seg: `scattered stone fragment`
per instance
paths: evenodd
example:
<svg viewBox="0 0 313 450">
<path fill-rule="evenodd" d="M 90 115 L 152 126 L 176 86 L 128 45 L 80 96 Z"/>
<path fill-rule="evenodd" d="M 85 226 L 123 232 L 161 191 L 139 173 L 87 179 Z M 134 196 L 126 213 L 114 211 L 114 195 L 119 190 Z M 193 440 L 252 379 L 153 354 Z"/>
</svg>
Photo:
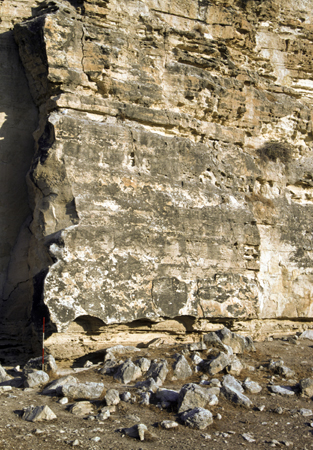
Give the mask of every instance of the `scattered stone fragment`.
<svg viewBox="0 0 313 450">
<path fill-rule="evenodd" d="M 101 440 L 101 438 L 97 436 L 90 439 L 90 440 L 94 442 L 100 442 Z"/>
<path fill-rule="evenodd" d="M 78 380 L 74 377 L 70 375 L 61 378 L 50 383 L 50 384 L 46 386 L 42 392 L 42 394 L 47 395 L 57 395 L 62 392 L 61 391 L 62 386 L 66 384 L 70 385 L 77 384 Z"/>
<path fill-rule="evenodd" d="M 177 422 L 169 420 L 166 420 L 162 421 L 160 425 L 161 425 L 162 428 L 167 429 L 177 428 L 180 425 Z"/>
<path fill-rule="evenodd" d="M 238 391 L 235 390 L 228 387 L 222 387 L 222 392 L 225 398 L 232 402 L 246 407 L 249 408 L 252 406 L 252 401 L 247 397 L 243 394 Z"/>
<path fill-rule="evenodd" d="M 304 379 L 300 380 L 299 384 L 301 395 L 305 397 L 312 397 L 313 395 L 313 379 L 309 378 Z"/>
<path fill-rule="evenodd" d="M 219 412 L 218 414 L 217 412 L 216 417 L 217 420 L 221 420 L 222 418 L 222 416 Z"/>
<path fill-rule="evenodd" d="M 265 410 L 265 405 L 260 405 L 262 406 L 259 406 L 258 405 L 257 410 L 261 412 Z"/>
<path fill-rule="evenodd" d="M 245 391 L 252 394 L 256 394 L 262 391 L 262 387 L 256 382 L 252 381 L 250 378 L 246 378 L 243 383 L 243 387 Z"/>
<path fill-rule="evenodd" d="M 117 369 L 119 365 L 119 363 L 114 359 L 108 359 L 104 364 L 102 368 L 100 369 L 99 370 L 100 373 L 104 375 L 106 374 L 109 375 L 114 373 Z"/>
<path fill-rule="evenodd" d="M 293 446 L 293 442 L 291 441 L 282 441 L 282 445 L 283 444 L 287 447 L 292 447 Z"/>
<path fill-rule="evenodd" d="M 49 380 L 49 375 L 45 372 L 41 370 L 30 369 L 26 372 L 25 376 L 26 378 L 24 382 L 24 386 L 27 387 L 34 387 L 42 385 L 47 384 Z"/>
<path fill-rule="evenodd" d="M 76 440 L 72 441 L 71 445 L 73 446 L 77 446 L 80 445 L 80 441 L 78 439 L 74 439 Z"/>
<path fill-rule="evenodd" d="M 108 389 L 106 393 L 104 397 L 104 398 L 106 402 L 107 406 L 113 405 L 117 405 L 120 401 L 120 398 L 119 391 L 114 389 Z"/>
<path fill-rule="evenodd" d="M 59 399 L 58 403 L 62 404 L 63 405 L 68 403 L 68 398 L 66 397 L 62 397 L 64 398 Z"/>
<path fill-rule="evenodd" d="M 226 371 L 230 374 L 232 375 L 239 376 L 242 370 L 243 370 L 243 366 L 239 359 L 236 357 L 234 357 L 231 362 L 229 366 L 226 367 Z"/>
<path fill-rule="evenodd" d="M 207 349 L 207 347 L 205 343 L 203 342 L 200 342 L 196 343 L 192 343 L 188 345 L 189 352 L 190 351 L 192 352 L 197 351 L 202 351 Z"/>
<path fill-rule="evenodd" d="M 138 438 L 142 441 L 144 441 L 145 437 L 146 432 L 147 434 L 148 429 L 146 425 L 142 424 L 137 424 L 139 425 L 133 425 L 135 426 L 129 428 L 125 428 L 122 430 L 125 434 L 129 436 L 129 437 Z"/>
<path fill-rule="evenodd" d="M 53 356 L 52 355 L 48 355 L 44 357 L 44 365 L 43 370 L 50 375 L 55 374 L 57 374 L 58 370 L 58 368 L 55 360 Z M 42 370 L 42 357 L 36 357 L 38 358 L 33 358 L 28 361 L 25 365 L 23 369 L 23 375 L 25 376 L 28 371 L 33 369 L 38 370 Z"/>
<path fill-rule="evenodd" d="M 295 374 L 295 372 L 289 368 L 284 365 L 284 361 L 280 360 L 281 361 L 277 361 L 271 360 L 269 366 L 269 370 L 271 370 L 271 371 L 287 378 L 292 378 Z"/>
<path fill-rule="evenodd" d="M 118 355 L 128 354 L 132 352 L 139 352 L 140 350 L 140 349 L 133 346 L 129 346 L 117 345 L 112 347 L 111 347 L 106 350 L 106 354 L 120 354 Z"/>
<path fill-rule="evenodd" d="M 111 414 L 109 410 L 104 410 L 102 409 L 100 413 L 97 415 L 97 419 L 100 420 L 105 420 L 109 418 Z"/>
<path fill-rule="evenodd" d="M 140 368 L 131 361 L 131 359 L 128 359 L 128 360 L 118 367 L 118 369 L 114 376 L 114 379 L 121 382 L 121 383 L 126 384 L 131 383 L 129 382 L 134 381 L 142 376 L 142 372 Z"/>
<path fill-rule="evenodd" d="M 12 386 L 0 386 L 0 393 L 6 392 L 12 390 Z"/>
<path fill-rule="evenodd" d="M 35 407 L 31 406 L 26 409 L 23 414 L 22 419 L 28 421 L 34 422 L 45 421 L 49 421 L 57 418 L 57 417 L 54 413 L 47 405 L 42 405 L 44 406 L 39 406 Z"/>
<path fill-rule="evenodd" d="M 301 408 L 299 411 L 300 415 L 304 416 L 305 417 L 311 416 L 313 414 L 311 409 Z"/>
<path fill-rule="evenodd" d="M 271 385 L 273 386 L 269 386 L 269 390 L 273 393 L 278 394 L 284 396 L 291 396 L 295 394 L 295 392 L 288 386 L 284 387 L 276 385 Z"/>
<path fill-rule="evenodd" d="M 299 337 L 299 339 L 304 339 L 313 340 L 313 330 L 307 330 L 303 332 Z"/>
<path fill-rule="evenodd" d="M 186 359 L 183 355 L 176 355 L 176 360 L 173 365 L 173 370 L 174 374 L 174 378 L 183 380 L 191 376 L 193 372 L 188 363 Z"/>
<path fill-rule="evenodd" d="M 216 335 L 221 339 L 222 343 L 231 347 L 234 353 L 239 354 L 237 353 L 242 353 L 245 351 L 255 351 L 255 347 L 252 338 L 249 336 L 242 336 L 236 333 L 231 332 L 228 328 L 224 327 L 223 329 L 216 332 Z"/>
<path fill-rule="evenodd" d="M 81 401 L 73 404 L 69 409 L 70 412 L 75 415 L 80 416 L 88 416 L 88 415 L 93 413 L 93 407 L 91 402 L 87 401 Z"/>
<path fill-rule="evenodd" d="M 225 375 L 222 380 L 222 386 L 226 386 L 230 388 L 233 388 L 237 390 L 242 393 L 244 392 L 244 390 L 241 383 L 237 380 L 231 375 L 227 374 L 229 375 Z"/>
<path fill-rule="evenodd" d="M 95 400 L 100 398 L 102 394 L 104 387 L 103 383 L 87 382 L 86 383 L 68 384 L 61 386 L 61 391 L 62 395 L 70 398 L 76 400 L 82 399 L 87 400 Z"/>
<path fill-rule="evenodd" d="M 220 352 L 220 353 L 214 360 L 206 362 L 203 363 L 202 367 L 204 372 L 206 372 L 210 374 L 210 375 L 214 375 L 222 371 L 226 366 L 230 365 L 231 361 L 231 357 L 227 355 L 223 352 Z"/>
<path fill-rule="evenodd" d="M 150 399 L 151 393 L 149 392 L 141 392 L 140 396 L 141 398 L 140 402 L 138 403 L 144 405 L 149 405 L 150 403 Z"/>
<path fill-rule="evenodd" d="M 5 369 L 0 365 L 0 383 L 11 380 L 12 378 L 12 377 L 8 375 Z"/>
<path fill-rule="evenodd" d="M 125 402 L 129 402 L 131 398 L 131 393 L 127 391 L 128 392 L 125 392 L 121 394 L 120 395 L 120 399 Z"/>
<path fill-rule="evenodd" d="M 178 413 L 184 412 L 190 409 L 193 409 L 197 407 L 204 407 L 213 399 L 214 403 L 216 398 L 209 393 L 207 389 L 201 387 L 193 383 L 191 383 L 183 386 L 179 393 L 178 402 Z"/>
<path fill-rule="evenodd" d="M 252 436 L 252 435 L 248 433 L 245 433 L 241 435 L 245 440 L 251 443 L 255 442 L 255 440 Z"/>
<path fill-rule="evenodd" d="M 186 425 L 192 428 L 200 429 L 201 430 L 206 429 L 209 425 L 213 423 L 213 418 L 212 413 L 208 410 L 200 407 L 196 407 L 190 411 L 186 411 L 181 415 L 181 419 L 184 423 Z"/>
<path fill-rule="evenodd" d="M 281 415 L 281 413 L 282 415 L 284 411 L 282 407 L 278 407 L 274 409 L 274 412 Z"/>
<path fill-rule="evenodd" d="M 202 364 L 204 360 L 201 357 L 198 353 L 195 353 L 191 355 L 191 359 L 193 363 L 193 364 L 198 365 Z"/>
<path fill-rule="evenodd" d="M 144 373 L 148 371 L 151 365 L 151 361 L 149 359 L 142 357 L 135 361 L 135 363 L 140 369 L 142 373 Z"/>
<path fill-rule="evenodd" d="M 147 380 L 138 382 L 135 384 L 135 388 L 145 391 L 149 391 L 155 393 L 159 388 L 158 384 L 156 382 L 153 378 L 148 378 Z"/>
<path fill-rule="evenodd" d="M 150 377 L 154 379 L 157 385 L 162 385 L 165 380 L 169 370 L 168 365 L 166 360 L 163 360 L 159 362 L 156 361 L 152 362 L 152 363 L 146 375 L 150 378 Z"/>
</svg>

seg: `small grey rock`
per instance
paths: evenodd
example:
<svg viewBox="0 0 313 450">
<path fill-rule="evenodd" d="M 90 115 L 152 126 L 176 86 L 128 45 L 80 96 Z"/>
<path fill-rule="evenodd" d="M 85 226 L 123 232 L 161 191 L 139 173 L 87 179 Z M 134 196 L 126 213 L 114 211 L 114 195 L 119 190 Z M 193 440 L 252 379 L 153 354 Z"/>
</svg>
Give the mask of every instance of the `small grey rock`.
<svg viewBox="0 0 313 450">
<path fill-rule="evenodd" d="M 212 413 L 208 410 L 200 407 L 198 407 L 186 412 L 185 412 L 181 415 L 181 419 L 184 423 L 186 425 L 192 428 L 200 429 L 201 430 L 205 429 L 210 425 L 213 423 L 213 417 Z"/>
<path fill-rule="evenodd" d="M 114 389 L 108 389 L 104 397 L 104 398 L 106 402 L 107 406 L 113 405 L 117 405 L 120 401 L 120 398 L 119 391 Z"/>
</svg>

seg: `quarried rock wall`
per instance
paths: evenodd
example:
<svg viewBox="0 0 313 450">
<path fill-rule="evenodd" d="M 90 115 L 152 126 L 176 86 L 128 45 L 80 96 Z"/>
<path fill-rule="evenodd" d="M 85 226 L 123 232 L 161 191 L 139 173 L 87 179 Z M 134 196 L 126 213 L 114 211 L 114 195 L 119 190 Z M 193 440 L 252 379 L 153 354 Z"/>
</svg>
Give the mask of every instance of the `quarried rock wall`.
<svg viewBox="0 0 313 450">
<path fill-rule="evenodd" d="M 33 212 L 27 260 L 29 298 L 33 300 L 32 320 L 39 323 L 42 315 L 47 313 L 54 331 L 67 332 L 74 322 L 85 317 L 100 319 L 103 325 L 149 319 L 150 323 L 180 320 L 188 331 L 207 330 L 213 322 L 225 321 L 245 327 L 248 322 L 256 334 L 267 320 L 308 321 L 312 319 L 312 214 L 313 210 L 312 93 L 313 8 L 309 1 L 217 1 L 86 1 L 76 6 L 66 2 L 43 4 L 33 11 L 33 17 L 15 26 L 15 36 L 33 98 L 40 112 L 39 126 L 36 135 L 36 152 L 28 175 L 29 197 Z M 9 291 L 15 290 L 13 279 Z"/>
</svg>

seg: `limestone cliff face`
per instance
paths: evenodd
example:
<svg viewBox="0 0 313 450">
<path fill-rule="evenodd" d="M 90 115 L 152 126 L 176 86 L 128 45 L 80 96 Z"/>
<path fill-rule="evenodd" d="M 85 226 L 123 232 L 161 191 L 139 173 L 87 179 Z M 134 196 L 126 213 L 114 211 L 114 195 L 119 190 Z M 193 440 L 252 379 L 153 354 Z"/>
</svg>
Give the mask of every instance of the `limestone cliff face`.
<svg viewBox="0 0 313 450">
<path fill-rule="evenodd" d="M 57 331 L 65 331 L 76 318 L 87 316 L 98 318 L 105 324 L 129 322 L 139 319 L 161 320 L 188 316 L 193 318 L 191 330 L 204 330 L 210 322 L 222 320 L 261 322 L 266 319 L 312 319 L 313 270 L 312 257 L 313 168 L 312 145 L 313 6 L 309 0 L 228 1 L 108 0 L 84 0 L 78 5 L 54 2 L 33 9 L 33 17 L 15 26 L 15 37 L 27 76 L 30 91 L 40 113 L 35 155 L 28 175 L 29 197 L 33 213 L 30 228 L 31 235 L 27 258 L 29 297 L 33 303 L 32 318 L 35 322 L 44 310 Z M 14 276 L 7 283 L 7 299 L 14 291 Z"/>
</svg>

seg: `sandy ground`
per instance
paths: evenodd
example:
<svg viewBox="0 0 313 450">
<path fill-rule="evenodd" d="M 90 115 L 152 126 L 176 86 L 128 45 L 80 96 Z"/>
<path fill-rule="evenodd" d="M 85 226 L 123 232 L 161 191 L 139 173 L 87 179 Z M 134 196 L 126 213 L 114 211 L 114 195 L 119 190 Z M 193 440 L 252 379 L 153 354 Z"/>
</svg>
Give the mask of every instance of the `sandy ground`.
<svg viewBox="0 0 313 450">
<path fill-rule="evenodd" d="M 313 448 L 313 415 L 305 417 L 299 413 L 300 408 L 313 409 L 312 399 L 300 397 L 298 392 L 292 397 L 284 397 L 270 393 L 268 386 L 270 381 L 283 386 L 294 385 L 302 379 L 313 376 L 313 365 L 312 356 L 313 342 L 306 340 L 299 340 L 296 345 L 280 338 L 271 342 L 255 343 L 257 351 L 238 356 L 247 365 L 255 367 L 255 372 L 245 368 L 237 379 L 242 381 L 249 376 L 252 380 L 260 383 L 263 388 L 259 394 L 248 394 L 254 405 L 250 410 L 230 403 L 220 395 L 218 405 L 208 408 L 214 416 L 221 414 L 221 419 L 214 418 L 213 424 L 204 430 L 193 430 L 180 423 L 177 429 L 165 430 L 158 424 L 164 419 L 180 421 L 175 410 L 162 410 L 156 405 L 143 406 L 143 405 L 120 402 L 113 414 L 106 421 L 90 420 L 73 415 L 67 410 L 68 406 L 59 404 L 58 398 L 41 395 L 40 389 L 13 388 L 12 391 L 0 394 L 0 449 L 43 450 L 70 448 L 76 439 L 80 443 L 74 448 L 127 450 L 144 449 L 208 449 L 212 450 L 225 449 L 259 449 L 275 447 L 287 447 L 297 449 L 306 449 Z M 54 421 L 34 423 L 21 420 L 21 413 L 24 407 L 42 405 L 48 405 L 58 417 Z M 126 386 L 114 381 L 111 376 L 99 374 L 98 367 L 93 367 L 76 375 L 82 381 L 102 381 L 107 389 L 113 387 L 121 392 L 127 391 L 136 392 L 133 385 Z M 155 439 L 143 442 L 125 435 L 120 429 L 139 423 L 130 416 L 135 414 L 154 433 Z M 285 380 L 279 376 L 273 376 L 268 369 L 269 360 L 282 358 L 287 366 L 297 372 L 293 380 Z M 166 357 L 170 363 L 172 355 L 182 349 L 177 345 L 155 349 L 143 349 L 136 356 L 144 356 L 152 358 Z M 62 369 L 83 366 L 87 359 L 96 364 L 103 361 L 104 353 L 99 352 L 76 361 L 58 364 Z M 171 381 L 171 373 L 162 387 L 179 390 L 184 383 L 201 381 L 201 372 L 184 381 Z M 98 401 L 93 403 L 95 413 L 106 403 Z M 248 442 L 242 437 L 244 433 L 249 433 L 255 442 Z M 278 407 L 284 408 L 282 415 L 274 411 Z M 224 372 L 213 377 L 221 379 Z M 96 437 L 100 437 L 100 442 L 92 441 Z M 261 411 L 257 408 L 263 405 L 266 407 Z M 14 373 L 7 367 L 9 373 Z"/>
</svg>

